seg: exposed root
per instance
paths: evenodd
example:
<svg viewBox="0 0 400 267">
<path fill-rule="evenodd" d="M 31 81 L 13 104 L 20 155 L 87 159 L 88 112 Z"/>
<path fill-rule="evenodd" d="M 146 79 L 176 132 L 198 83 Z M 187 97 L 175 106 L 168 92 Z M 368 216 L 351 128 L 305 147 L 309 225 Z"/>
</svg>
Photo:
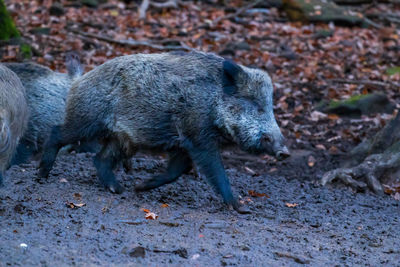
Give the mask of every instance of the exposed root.
<svg viewBox="0 0 400 267">
<path fill-rule="evenodd" d="M 336 179 L 338 179 L 358 190 L 365 190 L 367 186 L 373 191 L 378 194 L 383 194 L 384 190 L 380 181 L 386 174 L 395 172 L 400 169 L 400 152 L 386 152 L 379 154 L 375 154 L 368 157 L 360 164 L 351 168 L 339 168 L 325 173 L 321 180 L 321 184 L 324 185 L 331 182 Z"/>
</svg>

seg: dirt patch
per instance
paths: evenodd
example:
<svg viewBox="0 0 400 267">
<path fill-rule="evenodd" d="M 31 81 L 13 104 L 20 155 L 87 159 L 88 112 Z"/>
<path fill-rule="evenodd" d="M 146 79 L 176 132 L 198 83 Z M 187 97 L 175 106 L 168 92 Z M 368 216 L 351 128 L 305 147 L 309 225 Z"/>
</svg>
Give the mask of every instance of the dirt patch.
<svg viewBox="0 0 400 267">
<path fill-rule="evenodd" d="M 399 266 L 400 258 L 399 217 L 400 205 L 394 199 L 370 194 L 356 194 L 346 189 L 322 188 L 313 181 L 301 179 L 288 180 L 281 177 L 282 166 L 271 174 L 267 159 L 254 158 L 260 162 L 253 166 L 244 162 L 256 162 L 251 159 L 234 158 L 227 159 L 233 152 L 224 152 L 227 172 L 230 177 L 233 189 L 252 210 L 251 215 L 240 215 L 227 209 L 205 180 L 193 174 L 183 176 L 177 182 L 149 192 L 137 193 L 133 191 L 134 184 L 162 170 L 165 163 L 163 158 L 140 155 L 133 160 L 134 170 L 131 176 L 119 170 L 117 177 L 127 190 L 121 195 L 114 195 L 102 189 L 97 181 L 90 154 L 60 155 L 48 181 L 37 182 L 35 163 L 10 169 L 4 187 L 0 189 L 0 266 L 101 265 L 136 263 L 140 264 L 205 265 L 289 266 L 302 265 L 332 265 Z M 158 215 L 157 220 L 146 220 L 144 208 Z M 247 170 L 255 166 L 266 166 L 257 170 L 254 175 Z M 292 173 L 300 173 L 302 166 L 292 167 Z M 258 197 L 253 192 L 267 195 Z"/>
</svg>

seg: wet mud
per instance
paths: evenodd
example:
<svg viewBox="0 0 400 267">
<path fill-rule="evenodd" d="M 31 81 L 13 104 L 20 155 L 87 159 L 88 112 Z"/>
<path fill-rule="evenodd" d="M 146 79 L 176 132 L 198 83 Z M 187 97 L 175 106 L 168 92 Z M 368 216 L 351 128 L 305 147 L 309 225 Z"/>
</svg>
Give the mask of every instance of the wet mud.
<svg viewBox="0 0 400 267">
<path fill-rule="evenodd" d="M 135 184 L 164 170 L 166 161 L 162 156 L 139 155 L 133 159 L 133 173 L 125 174 L 122 169 L 117 171 L 117 177 L 126 189 L 122 195 L 114 195 L 104 190 L 98 182 L 90 154 L 65 154 L 58 157 L 55 167 L 47 180 L 36 181 L 36 163 L 12 167 L 7 173 L 4 187 L 0 188 L 0 266 L 64 266 L 68 265 L 85 266 L 95 265 L 110 266 L 140 265 L 153 266 L 217 266 L 221 265 L 262 266 L 355 266 L 400 266 L 400 203 L 389 196 L 378 196 L 371 193 L 355 193 L 346 187 L 335 185 L 329 188 L 321 188 L 315 180 L 316 176 L 306 175 L 306 166 L 299 164 L 289 163 L 273 166 L 265 159 L 229 152 L 224 152 L 224 161 L 234 191 L 253 213 L 246 215 L 240 215 L 226 207 L 205 180 L 194 172 L 183 176 L 176 182 L 148 192 L 136 193 L 133 189 Z M 159 217 L 154 220 L 146 219 L 143 209 L 147 209 Z"/>
</svg>

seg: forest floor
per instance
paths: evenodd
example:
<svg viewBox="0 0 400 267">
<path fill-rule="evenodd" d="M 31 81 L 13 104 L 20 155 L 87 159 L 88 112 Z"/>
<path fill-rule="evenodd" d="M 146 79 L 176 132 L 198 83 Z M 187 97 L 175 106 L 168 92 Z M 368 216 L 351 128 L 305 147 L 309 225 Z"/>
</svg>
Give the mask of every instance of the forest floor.
<svg viewBox="0 0 400 267">
<path fill-rule="evenodd" d="M 256 171 L 261 174 L 252 175 L 242 168 L 243 160 L 232 160 L 230 151 L 225 151 L 224 155 L 233 190 L 241 197 L 241 201 L 253 212 L 249 215 L 241 215 L 227 209 L 205 180 L 193 174 L 184 175 L 177 182 L 149 192 L 135 193 L 133 185 L 163 170 L 165 161 L 162 157 L 137 156 L 133 161 L 133 175 L 127 175 L 120 169 L 117 176 L 127 190 L 121 195 L 114 195 L 104 190 L 98 183 L 90 154 L 60 155 L 48 181 L 36 182 L 36 165 L 15 166 L 9 171 L 6 186 L 0 190 L 0 266 L 50 266 L 127 265 L 135 263 L 148 266 L 173 265 L 215 266 L 222 265 L 260 266 L 295 266 L 300 265 L 327 266 L 400 266 L 400 223 L 399 218 L 400 202 L 388 196 L 377 196 L 370 193 L 356 194 L 345 188 L 323 188 L 311 179 L 299 179 L 297 174 L 303 172 L 303 166 L 291 166 L 288 177 L 270 174 L 267 162 Z M 149 211 L 158 216 L 155 220 L 145 218 Z M 261 161 L 254 157 L 253 162 Z M 235 151 L 234 155 L 243 155 Z"/>
<path fill-rule="evenodd" d="M 148 192 L 134 193 L 134 184 L 164 170 L 165 156 L 136 155 L 133 160 L 133 173 L 118 172 L 118 178 L 127 190 L 121 195 L 114 195 L 101 188 L 96 177 L 90 154 L 61 154 L 47 181 L 36 181 L 36 163 L 12 167 L 7 173 L 4 187 L 0 189 L 0 266 L 61 265 L 120 265 L 135 263 L 146 265 L 206 265 L 289 266 L 301 264 L 316 266 L 327 265 L 400 266 L 400 202 L 392 195 L 377 196 L 369 192 L 357 193 L 338 182 L 323 188 L 317 184 L 324 172 L 340 166 L 349 151 L 364 139 L 372 136 L 392 118 L 393 114 L 372 114 L 355 117 L 342 117 L 317 112 L 316 108 L 322 101 L 343 100 L 359 94 L 384 93 L 395 103 L 399 103 L 400 68 L 394 74 L 387 71 L 400 66 L 400 30 L 394 25 L 381 22 L 383 29 L 338 26 L 333 24 L 305 24 L 289 21 L 281 8 L 264 6 L 234 15 L 246 1 L 230 1 L 233 7 L 220 6 L 209 1 L 188 2 L 179 8 L 163 9 L 148 8 L 145 20 L 139 19 L 135 0 L 128 4 L 113 0 L 94 8 L 79 5 L 78 1 L 61 0 L 62 10 L 57 16 L 48 14 L 54 1 L 46 0 L 23 1 L 5 0 L 7 5 L 25 41 L 32 46 L 33 61 L 65 73 L 64 58 L 67 50 L 79 51 L 87 72 L 111 58 L 127 54 L 168 51 L 171 46 L 189 47 L 222 55 L 245 65 L 261 68 L 269 72 L 274 83 L 274 112 L 293 156 L 280 163 L 269 157 L 255 157 L 236 150 L 228 150 L 223 153 L 225 165 L 234 191 L 253 213 L 249 215 L 240 215 L 226 208 L 219 197 L 204 180 L 193 173 L 182 177 L 175 183 Z M 367 13 L 400 13 L 399 5 L 375 2 L 358 8 Z M 20 46 L 11 43 L 0 46 L 1 61 L 20 61 Z M 154 220 L 145 219 L 152 213 L 159 216 Z M 140 44 L 132 45 L 132 41 L 145 41 Z"/>
</svg>

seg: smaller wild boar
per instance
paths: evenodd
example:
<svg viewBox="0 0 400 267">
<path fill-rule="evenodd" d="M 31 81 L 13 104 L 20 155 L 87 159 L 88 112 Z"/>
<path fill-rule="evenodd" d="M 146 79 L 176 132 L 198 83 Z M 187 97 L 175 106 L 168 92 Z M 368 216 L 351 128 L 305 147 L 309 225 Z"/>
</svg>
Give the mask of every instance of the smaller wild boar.
<svg viewBox="0 0 400 267">
<path fill-rule="evenodd" d="M 7 67 L 17 74 L 22 83 L 26 89 L 26 96 L 30 114 L 27 129 L 18 146 L 11 164 L 16 165 L 29 162 L 33 158 L 41 154 L 45 142 L 49 136 L 52 128 L 56 125 L 61 124 L 64 118 L 65 104 L 68 92 L 73 81 L 82 75 L 83 69 L 77 54 L 72 52 L 67 54 L 66 59 L 66 66 L 69 74 L 55 72 L 44 66 L 33 63 L 4 63 Z"/>
<path fill-rule="evenodd" d="M 273 88 L 271 80 L 267 73 L 261 70 L 247 68 L 213 54 L 198 52 L 184 53 L 139 54 L 115 58 L 89 72 L 74 82 L 68 96 L 64 123 L 53 129 L 44 151 L 39 172 L 40 177 L 47 177 L 54 163 L 58 151 L 62 146 L 84 140 L 101 140 L 103 147 L 93 160 L 102 184 L 112 192 L 119 193 L 123 191 L 122 186 L 116 181 L 113 170 L 122 159 L 131 157 L 139 149 L 168 151 L 170 155 L 167 172 L 137 186 L 136 190 L 148 190 L 174 181 L 180 176 L 191 169 L 193 163 L 201 171 L 227 204 L 239 212 L 246 212 L 233 195 L 220 155 L 220 147 L 232 143 L 239 145 L 242 149 L 252 153 L 268 153 L 282 160 L 290 155 L 284 143 L 284 139 L 274 117 L 273 108 Z"/>
<path fill-rule="evenodd" d="M 28 110 L 25 95 L 25 89 L 22 84 L 17 75 L 2 64 L 0 62 L 0 185 L 2 185 L 4 173 L 9 166 L 16 149 L 18 143 L 24 132 L 25 131 L 28 119 Z"/>
</svg>

